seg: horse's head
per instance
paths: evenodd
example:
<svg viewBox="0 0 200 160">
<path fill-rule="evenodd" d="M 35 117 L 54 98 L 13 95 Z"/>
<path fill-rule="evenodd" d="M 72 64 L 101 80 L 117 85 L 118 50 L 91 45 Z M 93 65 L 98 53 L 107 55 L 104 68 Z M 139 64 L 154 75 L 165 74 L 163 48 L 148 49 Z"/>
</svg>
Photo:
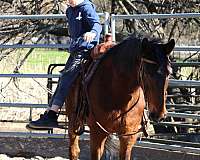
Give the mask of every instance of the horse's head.
<svg viewBox="0 0 200 160">
<path fill-rule="evenodd" d="M 171 68 L 169 58 L 169 56 L 175 45 L 175 41 L 173 40 L 170 41 L 166 44 L 162 44 L 148 41 L 145 37 L 142 41 L 142 55 L 141 60 L 142 76 L 141 74 L 143 88 L 145 93 L 145 97 L 148 103 L 149 118 L 154 121 L 159 121 L 163 120 L 166 116 L 166 103 L 165 105 L 166 97 L 166 92 L 168 85 L 168 81 L 169 75 L 171 72 Z"/>
</svg>

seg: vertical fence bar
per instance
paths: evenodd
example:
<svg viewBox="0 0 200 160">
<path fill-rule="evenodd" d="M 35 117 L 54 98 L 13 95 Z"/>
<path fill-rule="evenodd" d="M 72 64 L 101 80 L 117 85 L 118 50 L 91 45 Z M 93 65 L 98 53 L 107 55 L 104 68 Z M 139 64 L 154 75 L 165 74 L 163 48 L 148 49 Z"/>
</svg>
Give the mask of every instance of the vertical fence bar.
<svg viewBox="0 0 200 160">
<path fill-rule="evenodd" d="M 104 34 L 107 34 L 109 31 L 109 18 L 110 16 L 108 12 L 105 12 L 105 16 L 104 27 Z"/>
<path fill-rule="evenodd" d="M 115 21 L 115 15 L 113 13 L 111 16 L 111 30 L 112 38 L 114 42 L 116 41 L 115 34 L 115 23 L 116 19 Z"/>
</svg>

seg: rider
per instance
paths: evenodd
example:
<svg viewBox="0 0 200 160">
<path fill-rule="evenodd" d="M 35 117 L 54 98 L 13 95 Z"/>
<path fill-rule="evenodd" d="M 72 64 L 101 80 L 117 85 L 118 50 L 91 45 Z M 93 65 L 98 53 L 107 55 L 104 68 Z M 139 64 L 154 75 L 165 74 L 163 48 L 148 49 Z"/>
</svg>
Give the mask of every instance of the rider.
<svg viewBox="0 0 200 160">
<path fill-rule="evenodd" d="M 87 0 L 68 0 L 68 7 L 66 11 L 66 14 L 68 21 L 69 32 L 71 37 L 71 41 L 69 49 L 70 55 L 60 78 L 55 92 L 47 109 L 43 115 L 37 120 L 29 122 L 29 127 L 37 129 L 38 128 L 53 128 L 58 126 L 57 117 L 58 119 L 58 113 L 59 109 L 63 106 L 65 99 L 69 92 L 70 87 L 76 78 L 80 71 L 81 65 L 81 61 L 89 58 L 91 49 L 98 44 L 102 27 L 99 21 L 99 18 L 95 10 L 94 4 Z"/>
</svg>

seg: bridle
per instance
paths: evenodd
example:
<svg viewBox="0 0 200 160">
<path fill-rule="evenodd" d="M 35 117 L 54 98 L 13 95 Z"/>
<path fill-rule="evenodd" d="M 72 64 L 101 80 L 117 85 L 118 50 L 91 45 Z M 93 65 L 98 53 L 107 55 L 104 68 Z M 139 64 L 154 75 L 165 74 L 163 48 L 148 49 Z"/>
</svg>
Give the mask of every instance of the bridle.
<svg viewBox="0 0 200 160">
<path fill-rule="evenodd" d="M 145 58 L 143 58 L 142 56 L 139 70 L 139 74 L 138 79 L 139 77 L 138 81 L 140 84 L 144 92 L 145 90 L 143 78 L 143 76 L 145 72 L 144 73 L 144 68 L 143 64 L 146 63 L 157 65 L 158 65 L 158 63 L 152 60 Z"/>
<path fill-rule="evenodd" d="M 145 94 L 146 89 L 145 89 L 143 76 L 145 73 L 144 69 L 144 65 L 142 64 L 146 63 L 149 64 L 158 65 L 158 63 L 156 61 L 152 60 L 142 57 L 141 60 L 139 72 L 139 77 L 138 75 L 139 79 L 140 80 L 138 80 Z M 148 109 L 148 99 L 147 101 L 147 105 L 146 105 Z"/>
<path fill-rule="evenodd" d="M 149 63 L 152 64 L 156 64 L 157 66 L 158 63 L 152 60 L 150 60 L 146 58 L 141 58 L 141 62 Z"/>
</svg>

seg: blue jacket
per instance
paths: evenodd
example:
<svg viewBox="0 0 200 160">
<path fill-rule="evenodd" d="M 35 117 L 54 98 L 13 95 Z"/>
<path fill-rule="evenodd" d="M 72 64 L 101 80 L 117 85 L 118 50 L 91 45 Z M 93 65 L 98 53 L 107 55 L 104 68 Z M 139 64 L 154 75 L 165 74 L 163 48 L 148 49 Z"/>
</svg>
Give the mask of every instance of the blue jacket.
<svg viewBox="0 0 200 160">
<path fill-rule="evenodd" d="M 90 49 L 94 46 L 99 42 L 100 34 L 102 30 L 102 27 L 99 20 L 99 16 L 97 14 L 95 10 L 95 6 L 88 0 L 84 0 L 84 2 L 83 2 L 78 5 L 74 7 L 68 7 L 66 11 L 66 15 L 68 20 L 69 27 L 68 25 L 69 31 L 69 33 L 71 37 L 72 41 L 70 45 L 69 51 L 72 52 L 78 51 L 80 49 L 79 46 L 80 46 L 86 49 Z M 82 39 L 79 41 L 83 34 L 87 32 L 92 32 L 96 33 L 96 37 L 95 38 L 90 44 L 86 42 Z M 75 44 L 79 43 L 78 46 Z"/>
</svg>

